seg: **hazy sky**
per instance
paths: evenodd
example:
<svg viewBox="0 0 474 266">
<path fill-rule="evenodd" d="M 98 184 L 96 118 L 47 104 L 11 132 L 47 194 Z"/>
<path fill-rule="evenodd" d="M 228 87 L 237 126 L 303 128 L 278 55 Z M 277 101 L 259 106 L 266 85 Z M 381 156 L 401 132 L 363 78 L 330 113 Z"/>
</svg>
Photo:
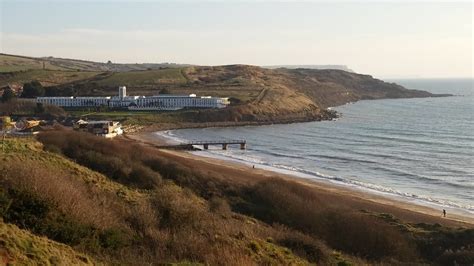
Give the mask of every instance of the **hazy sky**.
<svg viewBox="0 0 474 266">
<path fill-rule="evenodd" d="M 293 1 L 142 1 L 42 1 L 0 0 L 1 17 L 0 22 L 0 52 L 33 56 L 54 56 L 98 61 L 129 62 L 171 62 L 210 65 L 233 64 L 237 63 L 259 65 L 306 64 L 344 64 L 360 73 L 367 73 L 379 77 L 473 77 L 473 5 L 471 1 L 455 3 L 395 1 L 374 2 L 356 1 L 349 2 Z"/>
</svg>

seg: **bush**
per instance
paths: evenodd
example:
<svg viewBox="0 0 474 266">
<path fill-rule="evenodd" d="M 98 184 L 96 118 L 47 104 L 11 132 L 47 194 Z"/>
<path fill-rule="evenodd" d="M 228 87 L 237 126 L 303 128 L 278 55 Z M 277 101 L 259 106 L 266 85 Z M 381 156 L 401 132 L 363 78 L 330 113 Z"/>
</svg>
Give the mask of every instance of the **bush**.
<svg viewBox="0 0 474 266">
<path fill-rule="evenodd" d="M 278 244 L 286 247 L 292 250 L 296 254 L 306 259 L 310 262 L 321 262 L 325 260 L 326 249 L 323 244 L 310 237 L 306 236 L 302 234 L 294 233 L 290 233 L 292 234 L 287 234 L 283 237 L 278 240 Z"/>
<path fill-rule="evenodd" d="M 3 191 L 2 202 L 2 217 L 4 221 L 17 224 L 18 226 L 36 231 L 43 231 L 40 220 L 45 219 L 50 209 L 46 201 L 38 199 L 28 192 L 10 189 L 7 192 Z"/>
<path fill-rule="evenodd" d="M 127 241 L 124 237 L 123 233 L 121 231 L 114 229 L 107 229 L 99 234 L 99 237 L 100 245 L 105 248 L 117 249 L 126 245 Z"/>
<path fill-rule="evenodd" d="M 216 213 L 224 215 L 227 215 L 231 213 L 231 209 L 230 206 L 226 200 L 222 198 L 218 197 L 214 196 L 216 197 L 212 197 L 209 201 L 209 205 L 210 211 Z"/>
<path fill-rule="evenodd" d="M 460 251 L 447 251 L 442 254 L 436 261 L 437 264 L 442 265 L 450 265 L 454 266 L 459 265 L 474 265 L 474 250 L 462 250 Z"/>
<path fill-rule="evenodd" d="M 378 260 L 388 257 L 395 257 L 402 260 L 409 260 L 415 257 L 414 251 L 415 246 L 410 244 L 402 234 L 393 227 L 365 214 L 352 210 L 339 207 L 334 207 L 327 203 L 323 203 L 314 190 L 305 187 L 296 183 L 279 179 L 270 179 L 258 183 L 246 192 L 247 197 L 244 204 L 240 204 L 236 207 L 246 213 L 252 215 L 269 223 L 280 223 L 299 230 L 314 237 L 323 239 L 332 247 L 357 256 L 373 260 Z"/>
<path fill-rule="evenodd" d="M 15 96 L 15 94 L 13 90 L 9 88 L 8 88 L 4 90 L 1 98 L 1 102 L 3 102 L 3 103 L 11 101 Z"/>
<path fill-rule="evenodd" d="M 208 218 L 204 205 L 200 204 L 198 198 L 191 194 L 186 193 L 176 186 L 172 185 L 168 185 L 157 189 L 156 194 L 157 196 L 152 199 L 152 206 L 157 209 L 160 214 L 160 226 L 171 230 L 175 232 L 182 230 L 189 227 L 197 229 L 203 225 Z"/>
<path fill-rule="evenodd" d="M 155 160 L 151 163 L 146 157 L 144 152 L 141 147 L 137 146 L 125 145 L 113 140 L 107 140 L 90 134 L 71 131 L 51 131 L 42 133 L 37 137 L 44 145 L 46 150 L 53 150 L 58 153 L 62 153 L 81 164 L 99 172 L 121 183 L 144 189 L 152 189 L 160 185 L 162 179 L 160 174 L 147 165 L 152 165 L 156 168 L 159 163 Z M 171 172 L 166 173 L 171 175 Z"/>
<path fill-rule="evenodd" d="M 24 115 L 37 115 L 41 118 L 48 119 L 54 118 L 67 117 L 67 114 L 61 107 L 52 105 L 43 105 L 42 110 L 37 110 L 37 104 L 33 101 L 18 98 L 14 98 L 7 102 L 0 102 L 0 114 L 19 115 L 23 116 Z M 38 111 L 42 111 L 39 114 Z"/>
<path fill-rule="evenodd" d="M 23 91 L 21 97 L 26 98 L 35 98 L 37 97 L 44 96 L 45 92 L 45 90 L 43 87 L 40 82 L 36 81 L 31 81 L 33 82 L 25 83 L 23 87 Z"/>
<path fill-rule="evenodd" d="M 161 177 L 159 173 L 155 172 L 151 169 L 148 167 L 138 163 L 134 163 L 132 167 L 132 170 L 128 176 L 128 183 L 132 184 L 136 183 L 140 184 L 140 187 L 146 189 L 151 189 L 160 185 L 161 181 Z"/>
</svg>

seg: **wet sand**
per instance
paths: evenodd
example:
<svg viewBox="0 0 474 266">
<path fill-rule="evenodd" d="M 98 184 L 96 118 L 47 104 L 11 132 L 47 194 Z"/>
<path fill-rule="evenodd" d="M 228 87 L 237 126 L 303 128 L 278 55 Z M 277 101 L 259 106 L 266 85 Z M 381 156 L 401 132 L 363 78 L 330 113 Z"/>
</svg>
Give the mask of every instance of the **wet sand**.
<svg viewBox="0 0 474 266">
<path fill-rule="evenodd" d="M 450 209 L 446 209 L 448 213 L 446 218 L 442 216 L 442 208 L 435 208 L 413 203 L 406 199 L 386 196 L 353 187 L 335 184 L 325 180 L 307 179 L 262 169 L 254 169 L 249 165 L 212 158 L 194 155 L 187 152 L 157 149 L 157 152 L 169 159 L 180 163 L 193 169 L 197 169 L 204 173 L 209 172 L 236 183 L 245 184 L 250 184 L 270 178 L 280 178 L 293 181 L 317 190 L 318 195 L 325 200 L 329 200 L 343 207 L 348 207 L 352 209 L 363 210 L 380 213 L 389 213 L 402 220 L 407 222 L 418 223 L 437 223 L 448 226 L 474 227 L 474 217 L 468 214 L 450 213 Z M 165 145 L 170 143 L 169 140 L 156 134 L 148 132 L 130 134 L 126 135 L 126 138 L 148 145 Z"/>
</svg>

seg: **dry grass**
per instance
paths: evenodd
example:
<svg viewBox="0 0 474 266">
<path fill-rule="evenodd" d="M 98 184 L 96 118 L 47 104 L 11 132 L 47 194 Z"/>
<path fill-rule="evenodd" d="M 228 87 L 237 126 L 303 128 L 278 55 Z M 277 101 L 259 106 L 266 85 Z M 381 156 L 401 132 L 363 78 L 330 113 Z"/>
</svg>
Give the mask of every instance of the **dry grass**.
<svg viewBox="0 0 474 266">
<path fill-rule="evenodd" d="M 6 189 L 0 199 L 0 206 L 6 220 L 70 245 L 99 259 L 116 263 L 189 261 L 220 265 L 291 264 L 317 263 L 327 265 L 347 262 L 393 264 L 413 262 L 421 263 L 450 262 L 472 256 L 472 230 L 461 229 L 457 230 L 431 225 L 407 225 L 392 217 L 350 209 L 298 183 L 276 179 L 267 179 L 257 182 L 238 182 L 211 171 L 205 172 L 185 166 L 182 162 L 164 158 L 153 148 L 141 146 L 124 140 L 109 140 L 74 132 L 45 132 L 38 138 L 45 144 L 44 148 L 60 154 L 43 151 L 40 144 L 32 140 L 8 141 L 5 154 L 0 155 L 1 168 L 7 175 L 0 180 Z M 112 169 L 81 158 L 86 151 L 94 151 L 98 156 L 120 160 L 126 169 L 139 165 L 155 175 L 144 174 L 139 177 L 130 176 L 119 180 Z M 154 175 L 162 177 L 161 182 L 148 186 Z M 105 176 L 77 164 L 72 160 L 103 172 Z M 5 211 L 5 203 L 13 200 L 13 205 Z M 62 154 L 68 156 L 70 160 L 65 159 Z M 25 167 L 12 166 L 21 164 Z"/>
<path fill-rule="evenodd" d="M 0 179 L 3 188 L 0 199 L 0 210 L 5 207 L 4 202 L 13 202 L 8 208 L 1 211 L 5 220 L 14 223 L 37 234 L 43 234 L 52 239 L 71 245 L 75 248 L 102 260 L 116 263 L 189 261 L 221 265 L 253 265 L 265 262 L 272 264 L 286 264 L 292 262 L 304 265 L 305 260 L 296 256 L 276 242 L 256 253 L 248 246 L 252 241 L 261 242 L 268 238 L 279 239 L 280 232 L 259 222 L 231 212 L 223 200 L 211 204 L 206 200 L 197 196 L 190 189 L 183 189 L 168 181 L 147 190 L 133 190 L 63 158 L 62 156 L 43 151 L 38 143 L 32 140 L 8 140 L 7 153 L 0 155 L 0 168 L 5 175 Z M 132 158 L 143 158 L 142 150 L 130 151 Z M 127 145 L 125 149 L 133 149 Z"/>
<path fill-rule="evenodd" d="M 65 213 L 81 223 L 89 224 L 102 229 L 121 226 L 119 217 L 123 215 L 124 210 L 120 210 L 121 208 L 114 203 L 115 195 L 98 191 L 92 187 L 87 186 L 84 182 L 58 168 L 46 164 L 44 167 L 38 167 L 38 161 L 27 161 L 7 160 L 7 166 L 1 170 L 6 175 L 1 181 L 2 187 L 7 188 L 14 188 L 19 191 L 27 191 L 39 199 L 54 204 L 60 212 Z"/>
</svg>

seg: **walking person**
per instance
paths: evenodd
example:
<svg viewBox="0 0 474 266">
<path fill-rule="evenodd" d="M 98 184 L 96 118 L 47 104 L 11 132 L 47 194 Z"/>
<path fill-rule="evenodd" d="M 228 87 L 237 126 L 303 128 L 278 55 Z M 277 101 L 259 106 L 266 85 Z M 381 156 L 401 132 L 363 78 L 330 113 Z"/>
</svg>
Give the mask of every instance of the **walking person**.
<svg viewBox="0 0 474 266">
<path fill-rule="evenodd" d="M 446 211 L 447 210 L 443 209 L 443 217 L 446 217 Z"/>
</svg>

